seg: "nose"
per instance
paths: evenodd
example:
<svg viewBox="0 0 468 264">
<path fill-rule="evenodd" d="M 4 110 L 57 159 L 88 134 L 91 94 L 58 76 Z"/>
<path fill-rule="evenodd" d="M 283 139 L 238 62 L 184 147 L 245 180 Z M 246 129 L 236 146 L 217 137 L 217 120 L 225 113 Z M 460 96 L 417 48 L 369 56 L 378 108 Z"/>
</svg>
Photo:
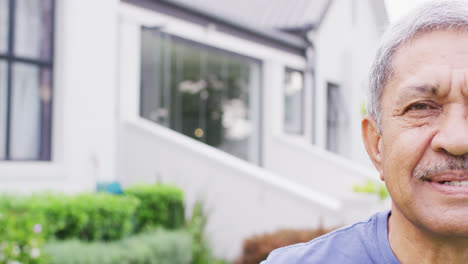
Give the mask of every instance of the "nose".
<svg viewBox="0 0 468 264">
<path fill-rule="evenodd" d="M 464 155 L 468 153 L 468 118 L 465 110 L 466 106 L 461 107 L 453 107 L 443 115 L 437 134 L 433 138 L 431 144 L 433 150 L 439 152 L 446 152 L 455 156 L 460 156 Z"/>
</svg>

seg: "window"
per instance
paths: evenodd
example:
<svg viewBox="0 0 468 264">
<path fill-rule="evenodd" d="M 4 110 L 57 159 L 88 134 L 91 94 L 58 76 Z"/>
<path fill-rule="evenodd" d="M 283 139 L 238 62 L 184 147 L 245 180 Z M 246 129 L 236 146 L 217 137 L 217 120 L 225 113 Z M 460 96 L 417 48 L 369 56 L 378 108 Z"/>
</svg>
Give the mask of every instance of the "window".
<svg viewBox="0 0 468 264">
<path fill-rule="evenodd" d="M 141 116 L 197 140 L 227 152 L 242 159 L 257 163 L 259 159 L 259 119 L 260 63 L 252 59 L 168 35 L 152 28 L 143 28 L 141 38 Z"/>
<path fill-rule="evenodd" d="M 0 0 L 0 160 L 51 160 L 51 152 L 52 86 L 53 50 L 53 25 L 54 21 L 53 14 L 54 0 Z"/>
<path fill-rule="evenodd" d="M 289 133 L 302 134 L 304 126 L 303 124 L 304 120 L 303 116 L 304 112 L 303 102 L 304 96 L 304 74 L 300 71 L 290 69 L 286 69 L 284 73 L 284 85 L 283 83 L 284 91 L 284 130 Z"/>
<path fill-rule="evenodd" d="M 347 127 L 347 114 L 345 110 L 345 103 L 342 96 L 340 86 L 336 84 L 328 83 L 327 88 L 327 140 L 326 149 L 339 154 L 344 154 L 345 146 L 346 143 L 344 139 L 345 134 Z"/>
</svg>

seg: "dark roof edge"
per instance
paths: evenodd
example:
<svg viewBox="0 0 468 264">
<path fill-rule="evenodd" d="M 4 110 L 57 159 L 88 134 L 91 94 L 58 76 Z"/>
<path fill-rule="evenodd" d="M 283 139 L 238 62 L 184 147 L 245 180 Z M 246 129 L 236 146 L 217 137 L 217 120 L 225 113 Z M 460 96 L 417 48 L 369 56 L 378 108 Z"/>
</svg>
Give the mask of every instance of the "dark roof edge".
<svg viewBox="0 0 468 264">
<path fill-rule="evenodd" d="M 295 27 L 284 27 L 280 28 L 281 31 L 293 33 L 301 33 L 306 32 L 312 30 L 316 30 L 318 27 L 316 23 L 309 23 L 311 24 L 307 24 Z"/>
<path fill-rule="evenodd" d="M 335 0 L 329 0 L 321 15 L 318 23 L 317 24 L 317 28 L 319 28 L 323 22 L 326 16 L 334 1 Z"/>
<path fill-rule="evenodd" d="M 240 22 L 224 18 L 189 5 L 179 2 L 181 1 L 173 0 L 170 1 L 166 0 L 154 0 L 154 2 L 164 3 L 166 5 L 181 9 L 181 10 L 192 13 L 196 15 L 201 16 L 214 22 L 217 22 L 236 29 L 244 31 L 247 33 L 253 34 L 269 40 L 273 41 L 291 48 L 296 49 L 302 52 L 306 49 L 308 45 L 305 40 L 295 36 L 292 36 L 282 32 L 273 30 L 266 30 L 250 26 Z"/>
</svg>

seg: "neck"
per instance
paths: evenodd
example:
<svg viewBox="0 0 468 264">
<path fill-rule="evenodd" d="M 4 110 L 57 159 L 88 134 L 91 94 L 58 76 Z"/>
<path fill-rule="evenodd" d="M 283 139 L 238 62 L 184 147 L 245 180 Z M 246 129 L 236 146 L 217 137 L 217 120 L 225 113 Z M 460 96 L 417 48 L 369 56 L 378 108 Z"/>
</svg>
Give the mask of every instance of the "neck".
<svg viewBox="0 0 468 264">
<path fill-rule="evenodd" d="M 412 223 L 394 206 L 393 206 L 391 215 L 388 222 L 388 230 L 389 242 L 392 250 L 402 264 L 412 263 L 429 264 L 449 263 L 454 264 L 458 264 L 468 263 L 468 238 L 465 237 L 455 238 L 449 235 L 445 236 L 432 233 L 427 230 L 423 230 Z"/>
</svg>

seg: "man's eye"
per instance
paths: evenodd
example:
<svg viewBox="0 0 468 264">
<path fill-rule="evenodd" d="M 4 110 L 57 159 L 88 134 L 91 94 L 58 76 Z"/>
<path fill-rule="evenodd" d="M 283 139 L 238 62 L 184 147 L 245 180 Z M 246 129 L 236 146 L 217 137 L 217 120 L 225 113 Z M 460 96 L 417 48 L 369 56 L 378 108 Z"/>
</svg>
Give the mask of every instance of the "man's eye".
<svg viewBox="0 0 468 264">
<path fill-rule="evenodd" d="M 430 105 L 425 103 L 414 103 L 406 108 L 405 112 L 417 110 L 416 111 L 424 110 L 428 110 L 433 109 L 433 106 Z"/>
<path fill-rule="evenodd" d="M 428 105 L 423 103 L 417 103 L 415 104 L 414 104 L 410 106 L 409 106 L 408 110 L 424 110 L 432 108 Z"/>
</svg>

